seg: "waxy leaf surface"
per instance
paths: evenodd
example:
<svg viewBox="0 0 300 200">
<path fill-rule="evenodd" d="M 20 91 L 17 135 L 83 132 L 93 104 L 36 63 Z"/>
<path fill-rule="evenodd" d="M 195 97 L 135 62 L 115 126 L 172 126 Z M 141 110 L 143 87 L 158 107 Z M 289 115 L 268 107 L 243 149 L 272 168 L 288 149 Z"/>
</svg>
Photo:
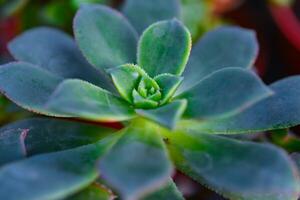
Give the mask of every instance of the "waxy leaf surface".
<svg viewBox="0 0 300 200">
<path fill-rule="evenodd" d="M 175 18 L 179 18 L 180 12 L 180 5 L 179 0 L 153 0 L 149 1 L 133 0 L 126 0 L 122 9 L 122 11 L 124 14 L 129 20 L 135 28 L 140 34 L 150 25 L 158 21 L 160 21 Z"/>
<path fill-rule="evenodd" d="M 274 146 L 267 144 L 259 144 L 251 142 L 239 141 L 214 135 L 207 135 L 196 132 L 183 133 L 182 131 L 174 134 L 169 139 L 169 148 L 173 159 L 177 168 L 199 182 L 213 189 L 224 196 L 231 199 L 262 200 L 280 200 L 284 199 L 291 200 L 296 200 L 300 192 L 299 183 L 299 178 L 294 164 L 289 158 L 287 154 Z"/>
<path fill-rule="evenodd" d="M 84 146 L 77 148 L 59 152 L 39 155 L 23 160 L 10 164 L 6 165 L 0 169 L 0 185 L 1 183 L 0 194 L 1 198 L 9 200 L 35 200 L 33 199 L 44 200 L 61 199 L 68 196 L 89 185 L 97 178 L 98 173 L 95 167 L 95 162 L 111 145 L 115 138 L 108 138 L 98 143 Z"/>
<path fill-rule="evenodd" d="M 187 90 L 197 84 L 201 79 L 215 71 L 223 68 L 232 67 L 248 68 L 252 67 L 258 53 L 258 45 L 255 36 L 254 32 L 249 30 L 236 27 L 221 27 L 208 33 L 199 40 L 193 47 L 190 57 L 183 75 L 185 79 L 178 92 L 180 93 Z"/>
<path fill-rule="evenodd" d="M 118 191 L 122 199 L 128 200 L 137 199 L 145 195 L 158 189 L 166 183 L 172 173 L 172 167 L 162 140 L 160 136 L 149 123 L 143 125 L 141 121 L 136 121 L 131 125 L 120 132 L 122 135 L 118 141 L 111 149 L 99 162 L 99 169 L 102 176 L 112 187 Z"/>
<path fill-rule="evenodd" d="M 175 19 L 172 20 L 162 21 L 153 24 L 146 29 L 142 35 L 139 42 L 138 51 L 138 64 L 152 77 L 164 73 L 168 73 L 176 75 L 180 75 L 184 69 L 189 56 L 191 45 L 191 38 L 188 30 L 184 27 L 182 23 Z"/>
<path fill-rule="evenodd" d="M 74 32 L 76 40 L 81 50 L 89 62 L 99 69 L 105 70 L 114 67 L 127 63 L 132 63 L 136 61 L 137 34 L 134 29 L 124 17 L 119 13 L 117 11 L 105 6 L 97 5 L 84 5 L 78 11 L 74 19 Z"/>
<path fill-rule="evenodd" d="M 87 82 L 79 80 L 74 79 L 70 79 L 65 81 L 60 84 L 52 95 L 45 107 L 50 110 L 56 113 L 63 114 L 82 119 L 96 121 L 119 121 L 129 119 L 134 117 L 134 111 L 127 102 L 120 98 L 115 96 L 109 92 Z"/>
<path fill-rule="evenodd" d="M 261 100 L 273 94 L 272 92 L 253 72 L 238 68 L 227 68 L 215 72 L 205 78 L 191 89 L 181 94 L 178 98 L 183 98 L 188 100 L 188 105 L 184 115 L 188 118 L 205 118 L 222 117 L 235 114 Z"/>
<path fill-rule="evenodd" d="M 9 45 L 9 49 L 15 59 L 33 64 L 57 75 L 64 78 L 79 78 L 100 86 L 107 89 L 111 87 L 106 76 L 98 71 L 89 64 L 82 55 L 72 38 L 59 30 L 52 28 L 43 27 L 41 28 L 36 28 L 28 31 L 15 38 Z"/>
<path fill-rule="evenodd" d="M 194 128 L 202 130 L 203 132 L 226 133 L 234 133 L 257 132 L 267 130 L 282 129 L 292 127 L 300 124 L 300 76 L 294 76 L 279 81 L 272 84 L 270 87 L 273 90 L 275 94 L 265 99 L 253 106 L 236 115 L 220 120 L 208 121 L 203 123 L 199 123 L 195 126 L 193 125 L 189 127 Z"/>
</svg>

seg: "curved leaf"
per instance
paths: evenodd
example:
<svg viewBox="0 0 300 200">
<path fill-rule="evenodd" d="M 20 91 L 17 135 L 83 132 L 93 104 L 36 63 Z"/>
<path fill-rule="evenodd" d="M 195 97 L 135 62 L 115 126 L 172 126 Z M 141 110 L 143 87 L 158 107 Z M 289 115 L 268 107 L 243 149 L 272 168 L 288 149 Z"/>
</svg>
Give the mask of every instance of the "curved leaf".
<svg viewBox="0 0 300 200">
<path fill-rule="evenodd" d="M 95 165 L 96 160 L 111 146 L 115 138 L 108 138 L 98 143 L 60 152 L 39 155 L 21 161 L 6 165 L 0 169 L 0 195 L 2 199 L 17 200 L 30 200 L 37 199 L 42 200 L 59 199 L 64 198 L 86 187 L 96 179 L 98 175 Z"/>
<path fill-rule="evenodd" d="M 0 89 L 1 93 L 18 105 L 23 108 L 37 113 L 53 116 L 62 116 L 45 109 L 43 106 L 51 94 L 62 80 L 63 79 L 45 70 L 30 64 L 23 62 L 14 62 L 0 66 Z"/>
<path fill-rule="evenodd" d="M 114 129 L 98 126 L 89 125 L 77 122 L 71 122 L 63 120 L 37 118 L 33 118 L 15 122 L 5 126 L 0 129 L 0 150 L 0 165 L 29 156 L 38 154 L 64 150 L 96 142 L 108 134 L 116 131 Z"/>
<path fill-rule="evenodd" d="M 215 72 L 205 78 L 191 89 L 181 94 L 178 98 L 188 99 L 188 105 L 184 116 L 188 118 L 209 118 L 222 117 L 235 114 L 274 93 L 266 86 L 263 83 L 255 74 L 250 71 L 238 68 L 226 68 Z"/>
<path fill-rule="evenodd" d="M 133 28 L 124 17 L 115 10 L 105 6 L 97 5 L 84 5 L 78 11 L 74 19 L 74 32 L 78 45 L 89 62 L 99 69 L 105 70 L 126 63 L 134 63 L 136 60 L 136 56 L 137 34 Z"/>
<path fill-rule="evenodd" d="M 158 22 L 150 26 L 145 30 L 140 39 L 138 49 L 138 64 L 152 77 L 164 73 L 168 73 L 176 75 L 180 75 L 183 71 L 187 62 L 189 55 L 191 47 L 191 38 L 189 32 L 178 20 L 174 19 L 172 20 Z"/>
<path fill-rule="evenodd" d="M 231 117 L 219 120 L 210 121 L 203 123 L 198 123 L 199 125 L 195 128 L 199 129 L 204 132 L 225 133 L 235 133 L 256 132 L 268 130 L 281 129 L 292 127 L 300 124 L 300 76 L 294 76 L 279 81 L 274 83 L 269 87 L 276 93 L 272 96 L 263 100 L 262 101 L 238 114 Z"/>
<path fill-rule="evenodd" d="M 140 115 L 151 120 L 152 120 L 157 123 L 170 129 L 171 129 L 175 128 L 177 121 L 179 121 L 186 108 L 187 102 L 186 100 L 177 100 L 170 103 L 160 107 L 153 109 L 144 110 L 142 109 L 137 109 L 136 112 Z"/>
<path fill-rule="evenodd" d="M 47 70 L 48 71 L 64 78 L 77 78 L 85 80 L 105 88 L 111 88 L 111 83 L 109 83 L 107 77 L 99 72 L 87 63 L 71 37 L 57 29 L 51 28 L 43 27 L 41 28 L 37 28 L 27 31 L 16 38 L 9 44 L 9 49 L 12 55 L 18 60 L 28 62 L 34 64 Z"/>
<path fill-rule="evenodd" d="M 251 142 L 244 142 L 213 135 L 200 134 L 196 131 L 187 133 L 178 132 L 172 135 L 169 139 L 169 146 L 174 162 L 179 169 L 199 182 L 215 190 L 226 197 L 232 199 L 261 200 L 280 200 L 284 199 L 291 200 L 296 200 L 300 191 L 298 174 L 295 169 L 295 165 L 291 161 L 286 153 L 272 145 L 266 144 L 259 144 Z"/>
<path fill-rule="evenodd" d="M 255 36 L 254 32 L 249 30 L 236 27 L 222 27 L 207 33 L 199 42 L 194 45 L 188 62 L 185 70 L 183 74 L 184 79 L 183 83 L 180 87 L 178 93 L 184 92 L 198 83 L 202 79 L 206 76 L 217 70 L 228 67 L 234 67 L 247 68 L 252 67 L 258 53 L 258 45 Z"/>
<path fill-rule="evenodd" d="M 97 121 L 120 121 L 128 119 L 134 117 L 134 111 L 127 102 L 115 96 L 109 92 L 91 84 L 87 82 L 79 80 L 74 79 L 70 79 L 61 83 L 53 93 L 51 97 L 45 106 L 48 109 L 55 113 L 61 114 L 83 119 Z"/>
<path fill-rule="evenodd" d="M 133 199 L 137 199 L 144 195 L 145 195 L 164 185 L 168 180 L 172 172 L 172 167 L 167 154 L 162 140 L 156 131 L 153 125 L 139 120 L 134 122 L 131 126 L 121 131 L 122 136 L 112 148 L 99 162 L 99 169 L 104 179 L 114 188 L 119 192 L 122 198 L 126 200 Z"/>
<path fill-rule="evenodd" d="M 180 5 L 179 0 L 153 0 L 149 1 L 131 0 L 126 0 L 122 9 L 122 11 L 124 14 L 129 20 L 140 34 L 150 25 L 158 21 L 170 19 L 175 18 L 179 18 L 180 10 Z"/>
</svg>

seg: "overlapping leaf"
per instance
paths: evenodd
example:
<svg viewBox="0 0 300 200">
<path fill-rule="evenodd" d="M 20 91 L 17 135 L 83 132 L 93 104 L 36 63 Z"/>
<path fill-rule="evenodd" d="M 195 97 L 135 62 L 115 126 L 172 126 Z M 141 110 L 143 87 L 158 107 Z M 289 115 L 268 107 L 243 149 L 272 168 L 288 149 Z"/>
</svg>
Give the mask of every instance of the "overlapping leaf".
<svg viewBox="0 0 300 200">
<path fill-rule="evenodd" d="M 263 200 L 281 200 L 283 199 L 296 200 L 300 191 L 298 175 L 294 165 L 288 157 L 286 153 L 273 146 L 266 144 L 260 144 L 249 142 L 243 142 L 218 136 L 212 135 L 199 134 L 199 132 L 193 132 L 185 133 L 179 132 L 173 134 L 169 141 L 169 147 L 174 161 L 177 167 L 182 171 L 201 183 L 215 190 L 226 197 L 232 199 Z"/>
</svg>

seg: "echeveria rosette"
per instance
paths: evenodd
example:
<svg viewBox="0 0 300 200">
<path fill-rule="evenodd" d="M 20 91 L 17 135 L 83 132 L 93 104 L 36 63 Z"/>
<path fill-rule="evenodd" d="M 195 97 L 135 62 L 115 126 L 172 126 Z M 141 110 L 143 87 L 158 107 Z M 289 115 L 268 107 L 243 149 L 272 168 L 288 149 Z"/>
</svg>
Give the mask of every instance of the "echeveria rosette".
<svg viewBox="0 0 300 200">
<path fill-rule="evenodd" d="M 269 88 L 250 70 L 257 54 L 257 45 L 254 35 L 251 31 L 235 27 L 225 27 L 214 30 L 203 37 L 192 49 L 190 59 L 191 41 L 189 32 L 181 22 L 176 19 L 178 12 L 164 7 L 165 15 L 156 15 L 150 3 L 142 4 L 138 1 L 130 0 L 123 10 L 131 22 L 135 15 L 133 8 L 136 3 L 149 17 L 147 21 L 142 17 L 132 24 L 118 12 L 105 6 L 89 5 L 83 6 L 78 12 L 74 20 L 74 33 L 78 48 L 72 38 L 57 30 L 50 28 L 39 28 L 28 31 L 12 41 L 9 47 L 17 62 L 9 63 L 0 67 L 0 91 L 21 107 L 41 114 L 65 119 L 30 119 L 14 123 L 0 129 L 0 161 L 1 165 L 0 170 L 0 196 L 6 199 L 16 200 L 45 199 L 79 199 L 87 193 L 94 192 L 97 198 L 109 199 L 113 195 L 104 187 L 94 187 L 104 183 L 111 187 L 115 194 L 126 200 L 141 199 L 184 199 L 171 179 L 174 171 L 173 162 L 177 169 L 226 197 L 231 199 L 266 200 L 297 199 L 299 192 L 299 180 L 295 165 L 283 151 L 271 145 L 241 141 L 211 134 L 221 129 L 238 133 L 247 130 L 266 130 L 293 126 L 299 124 L 299 115 L 285 112 L 285 107 L 298 113 L 297 101 L 300 89 L 291 86 L 300 80 L 298 76 L 276 83 Z M 66 118 L 75 118 L 86 121 L 99 122 L 125 121 L 128 126 L 118 131 L 94 123 L 89 125 L 79 122 L 67 122 Z M 246 120 L 255 118 L 266 119 L 268 123 L 262 121 L 258 129 L 251 122 L 248 127 Z M 266 104 L 277 106 L 276 115 L 270 117 Z M 170 5 L 176 6 L 178 2 L 170 0 Z M 280 122 L 281 126 L 275 125 Z"/>
</svg>

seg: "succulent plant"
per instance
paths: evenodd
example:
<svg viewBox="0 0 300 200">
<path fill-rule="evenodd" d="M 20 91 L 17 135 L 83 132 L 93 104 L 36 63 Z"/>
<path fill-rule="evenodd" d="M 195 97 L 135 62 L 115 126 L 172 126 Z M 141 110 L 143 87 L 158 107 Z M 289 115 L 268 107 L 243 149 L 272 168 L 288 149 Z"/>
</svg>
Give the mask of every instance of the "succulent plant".
<svg viewBox="0 0 300 200">
<path fill-rule="evenodd" d="M 78 48 L 70 36 L 56 29 L 44 27 L 27 31 L 12 41 L 9 46 L 10 51 L 17 61 L 0 66 L 0 89 L 5 96 L 21 107 L 35 113 L 48 116 L 53 118 L 34 118 L 16 122 L 0 128 L 0 198 L 9 200 L 85 199 L 110 199 L 117 197 L 127 200 L 142 199 L 184 199 L 172 180 L 175 168 L 220 194 L 230 199 L 263 200 L 297 200 L 299 193 L 299 178 L 296 166 L 286 153 L 273 145 L 233 139 L 224 134 L 255 133 L 259 131 L 285 129 L 300 124 L 300 76 L 289 77 L 267 87 L 251 69 L 258 51 L 255 35 L 252 31 L 236 27 L 222 27 L 208 33 L 197 42 L 190 53 L 192 41 L 189 32 L 181 22 L 176 19 L 171 19 L 176 13 L 164 13 L 165 16 L 157 15 L 145 0 L 145 4 L 138 4 L 141 15 L 134 19 L 134 25 L 139 29 L 138 33 L 129 21 L 118 12 L 105 6 L 95 5 L 86 5 L 80 8 L 74 20 L 74 33 Z M 138 1 L 127 1 L 133 4 L 125 6 L 123 11 L 127 17 L 138 14 L 133 8 Z"/>
</svg>

